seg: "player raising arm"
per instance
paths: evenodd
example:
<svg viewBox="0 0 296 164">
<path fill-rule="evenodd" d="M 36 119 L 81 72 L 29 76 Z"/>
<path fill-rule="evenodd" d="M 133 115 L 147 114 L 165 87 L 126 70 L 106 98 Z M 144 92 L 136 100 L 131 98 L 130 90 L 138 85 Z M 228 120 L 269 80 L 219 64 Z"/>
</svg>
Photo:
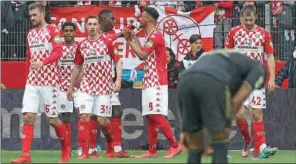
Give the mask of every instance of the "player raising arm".
<svg viewBox="0 0 296 164">
<path fill-rule="evenodd" d="M 131 31 L 127 30 L 123 31 L 124 36 L 135 53 L 141 60 L 144 60 L 144 76 L 142 94 L 142 115 L 147 117 L 148 125 L 148 137 L 149 151 L 138 157 L 141 158 L 150 158 L 157 157 L 156 147 L 157 141 L 158 131 L 158 127 L 159 127 L 170 143 L 171 147 L 167 153 L 164 157 L 167 158 L 173 158 L 181 152 L 181 147 L 175 138 L 174 134 L 168 121 L 165 117 L 168 113 L 168 82 L 166 52 L 165 42 L 160 31 L 156 29 L 156 25 L 159 15 L 156 9 L 150 7 L 146 7 L 140 18 L 140 25 L 146 32 L 148 37 L 146 42 L 143 48 L 135 35 Z"/>
</svg>

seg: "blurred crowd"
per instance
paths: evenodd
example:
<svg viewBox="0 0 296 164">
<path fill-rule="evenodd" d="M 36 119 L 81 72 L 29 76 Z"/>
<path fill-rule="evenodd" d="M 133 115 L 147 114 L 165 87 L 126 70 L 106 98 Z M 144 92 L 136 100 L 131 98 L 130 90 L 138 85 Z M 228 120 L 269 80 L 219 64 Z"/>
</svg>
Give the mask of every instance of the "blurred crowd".
<svg viewBox="0 0 296 164">
<path fill-rule="evenodd" d="M 277 60 L 288 61 L 284 71 L 282 71 L 278 78 L 278 85 L 280 85 L 283 79 L 288 76 L 287 71 L 296 65 L 296 57 L 295 53 L 296 45 L 295 39 L 296 21 L 296 8 L 295 1 L 255 1 L 251 0 L 245 1 L 204 1 L 198 0 L 194 1 L 172 0 L 168 1 L 160 0 L 121 1 L 101 1 L 79 0 L 77 1 L 35 1 L 41 4 L 46 8 L 46 21 L 50 23 L 50 6 L 55 6 L 59 7 L 68 6 L 74 6 L 92 5 L 101 6 L 106 5 L 119 6 L 133 6 L 137 5 L 143 7 L 150 5 L 168 6 L 173 7 L 185 12 L 191 11 L 200 6 L 211 5 L 216 8 L 215 17 L 215 22 L 216 26 L 214 34 L 214 42 L 215 48 L 223 48 L 226 36 L 231 28 L 240 24 L 240 10 L 244 5 L 251 4 L 257 7 L 257 24 L 264 28 L 269 28 L 275 48 L 275 56 Z M 27 6 L 34 1 L 1 1 L 1 38 L 2 60 L 24 60 L 25 58 L 26 33 L 30 28 L 30 23 L 28 20 L 28 11 Z M 193 36 L 189 39 L 193 50 L 180 62 L 175 59 L 174 53 L 168 46 L 167 51 L 170 87 L 175 87 L 177 82 L 179 72 L 185 69 L 203 52 L 201 42 L 201 36 Z"/>
</svg>

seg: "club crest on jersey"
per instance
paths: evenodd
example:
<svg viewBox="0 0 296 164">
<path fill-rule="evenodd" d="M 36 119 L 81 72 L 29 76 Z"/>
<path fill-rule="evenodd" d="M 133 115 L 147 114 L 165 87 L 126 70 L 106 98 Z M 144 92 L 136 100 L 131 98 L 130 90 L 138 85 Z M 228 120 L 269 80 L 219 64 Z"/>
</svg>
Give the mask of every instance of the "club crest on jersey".
<svg viewBox="0 0 296 164">
<path fill-rule="evenodd" d="M 252 46 L 252 39 L 248 38 L 245 39 L 245 44 L 250 46 L 251 44 Z"/>
<path fill-rule="evenodd" d="M 153 42 L 150 40 L 146 43 L 146 47 L 151 48 L 153 46 Z"/>
<path fill-rule="evenodd" d="M 96 50 L 95 49 L 91 49 L 89 53 L 91 56 L 95 56 L 96 54 Z"/>
<path fill-rule="evenodd" d="M 103 48 L 104 47 L 104 43 L 102 41 L 99 45 L 99 48 Z"/>
<path fill-rule="evenodd" d="M 67 53 L 67 58 L 70 59 L 74 59 L 74 53 L 70 52 Z"/>
<path fill-rule="evenodd" d="M 59 36 L 55 36 L 54 41 L 57 43 L 61 43 L 62 41 L 61 37 Z"/>
</svg>

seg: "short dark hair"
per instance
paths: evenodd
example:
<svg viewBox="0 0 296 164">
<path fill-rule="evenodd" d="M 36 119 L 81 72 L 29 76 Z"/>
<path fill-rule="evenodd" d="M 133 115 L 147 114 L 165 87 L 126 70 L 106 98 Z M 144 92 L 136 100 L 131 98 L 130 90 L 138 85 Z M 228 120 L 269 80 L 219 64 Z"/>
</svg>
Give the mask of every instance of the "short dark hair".
<svg viewBox="0 0 296 164">
<path fill-rule="evenodd" d="M 190 36 L 189 40 L 190 44 L 191 44 L 198 40 L 202 40 L 201 36 L 197 34 L 194 34 Z"/>
<path fill-rule="evenodd" d="M 252 5 L 246 5 L 248 6 L 244 6 L 241 11 L 241 16 L 245 16 L 243 15 L 249 16 L 253 13 L 256 14 L 256 7 Z"/>
<path fill-rule="evenodd" d="M 173 58 L 175 59 L 175 55 L 173 51 L 170 47 L 166 47 L 166 50 L 170 53 L 168 54 L 172 57 L 170 58 Z"/>
<path fill-rule="evenodd" d="M 73 30 L 76 30 L 76 27 L 74 23 L 72 22 L 66 22 L 62 25 L 62 29 L 63 31 L 65 27 L 67 26 L 71 26 L 75 29 Z"/>
<path fill-rule="evenodd" d="M 99 18 L 103 17 L 103 16 L 108 14 L 113 13 L 112 11 L 107 9 L 102 9 L 104 10 L 101 10 L 98 16 Z"/>
<path fill-rule="evenodd" d="M 40 12 L 45 12 L 44 6 L 40 4 L 35 3 L 31 3 L 33 4 L 30 4 L 28 7 L 29 12 L 30 10 L 39 9 Z"/>
<path fill-rule="evenodd" d="M 97 16 L 91 15 L 87 17 L 86 22 L 87 23 L 89 19 L 97 19 L 99 24 L 99 20 Z"/>
<path fill-rule="evenodd" d="M 157 10 L 155 8 L 151 7 L 147 7 L 143 9 L 145 10 L 143 11 L 145 11 L 155 20 L 157 20 L 159 16 L 159 14 Z"/>
</svg>

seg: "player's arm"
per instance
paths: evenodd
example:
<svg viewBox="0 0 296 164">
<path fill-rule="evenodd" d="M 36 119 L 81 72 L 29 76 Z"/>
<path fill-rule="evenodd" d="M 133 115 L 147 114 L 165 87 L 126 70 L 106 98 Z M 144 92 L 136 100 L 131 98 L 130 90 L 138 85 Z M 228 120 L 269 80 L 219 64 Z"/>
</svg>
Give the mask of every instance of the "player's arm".
<svg viewBox="0 0 296 164">
<path fill-rule="evenodd" d="M 240 108 L 243 104 L 243 103 L 247 98 L 252 91 L 256 89 L 260 89 L 264 87 L 265 82 L 266 78 L 266 72 L 265 68 L 261 64 L 257 63 L 254 61 L 248 61 L 251 63 L 245 63 L 245 65 L 244 66 L 240 65 L 242 74 L 244 78 L 244 80 L 237 93 L 233 96 L 232 101 L 232 103 L 233 113 L 236 114 Z"/>
<path fill-rule="evenodd" d="M 274 51 L 273 45 L 271 40 L 269 32 L 266 31 L 265 37 L 264 40 L 265 40 L 264 45 L 264 50 L 267 55 L 267 60 L 268 68 L 270 76 L 268 84 L 269 90 L 274 90 L 275 84 L 275 64 Z"/>
<path fill-rule="evenodd" d="M 150 40 L 151 36 L 149 37 L 146 43 L 144 47 L 142 48 L 132 39 L 132 35 L 131 31 L 126 30 L 125 29 L 123 33 L 127 41 L 134 52 L 138 57 L 139 59 L 144 60 L 150 55 L 148 54 L 151 54 L 155 47 L 155 44 L 152 42 L 156 40 Z"/>
<path fill-rule="evenodd" d="M 225 48 L 228 49 L 233 49 L 234 47 L 234 29 L 231 29 L 228 34 L 225 41 Z"/>
<path fill-rule="evenodd" d="M 51 40 L 50 40 L 52 44 L 53 49 L 52 52 L 48 58 L 47 58 L 42 61 L 44 65 L 46 65 L 54 62 L 58 60 L 62 55 L 62 40 L 60 36 L 60 34 L 57 28 L 52 28 L 51 31 Z"/>
<path fill-rule="evenodd" d="M 26 66 L 25 75 L 28 76 L 30 67 L 30 61 L 31 57 L 30 50 L 28 42 L 27 41 L 26 50 Z"/>
<path fill-rule="evenodd" d="M 119 51 L 118 51 L 116 47 L 114 47 L 112 40 L 107 38 L 106 43 L 107 41 L 107 45 L 109 52 L 110 55 L 115 64 L 116 77 L 115 86 L 115 92 L 118 92 L 119 91 L 121 87 L 122 73 L 122 56 Z"/>
<path fill-rule="evenodd" d="M 80 72 L 81 74 L 82 67 L 84 60 L 84 59 L 81 54 L 80 47 L 80 45 L 79 45 L 76 52 L 74 60 L 74 70 L 73 68 L 71 79 L 69 88 L 67 93 L 67 97 L 69 100 L 73 100 L 73 97 L 72 96 L 74 87 L 77 83 L 79 78 Z"/>
</svg>

